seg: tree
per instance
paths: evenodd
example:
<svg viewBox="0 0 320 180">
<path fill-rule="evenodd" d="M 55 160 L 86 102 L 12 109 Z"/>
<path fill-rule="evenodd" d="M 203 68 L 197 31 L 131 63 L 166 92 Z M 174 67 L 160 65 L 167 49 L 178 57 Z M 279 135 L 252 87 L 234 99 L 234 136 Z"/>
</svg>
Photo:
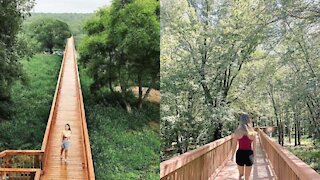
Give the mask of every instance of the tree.
<svg viewBox="0 0 320 180">
<path fill-rule="evenodd" d="M 69 28 L 67 24 L 66 23 L 59 20 L 48 18 L 44 18 L 36 21 L 30 24 L 30 31 L 32 32 L 31 37 L 36 39 L 41 45 L 42 50 L 49 50 L 50 53 L 53 53 L 54 48 L 63 50 L 67 38 L 71 36 L 71 33 Z"/>
<path fill-rule="evenodd" d="M 119 45 L 119 51 L 122 51 L 129 55 L 128 57 L 130 62 L 134 70 L 134 72 L 137 76 L 136 82 L 138 83 L 139 89 L 138 107 L 141 108 L 145 97 L 146 98 L 152 87 L 154 87 L 156 82 L 159 77 L 160 60 L 159 56 L 160 50 L 160 46 L 159 42 L 160 34 L 159 16 L 157 16 L 156 11 L 159 7 L 158 6 L 158 2 L 154 1 L 147 1 L 137 0 L 127 5 L 125 9 L 121 12 L 118 20 L 120 22 L 118 26 L 119 28 L 118 33 L 122 35 L 123 38 Z M 149 87 L 144 97 L 142 91 L 143 81 L 147 81 L 151 80 Z"/>
<path fill-rule="evenodd" d="M 80 56 L 80 61 L 83 65 L 87 66 L 90 74 L 94 81 L 91 87 L 91 91 L 98 92 L 107 89 L 113 94 L 117 94 L 113 87 L 120 86 L 121 103 L 124 104 L 128 112 L 130 112 L 132 102 L 129 102 L 128 96 L 132 86 L 139 86 L 139 97 L 135 104 L 141 109 L 144 100 L 159 79 L 159 54 L 160 50 L 159 43 L 160 34 L 159 16 L 158 11 L 160 2 L 153 0 L 144 1 L 138 0 L 132 1 L 114 1 L 112 6 L 101 10 L 86 24 L 85 29 L 88 35 L 84 40 L 79 50 Z M 142 85 L 147 85 L 148 89 L 143 97 L 142 95 Z"/>
<path fill-rule="evenodd" d="M 250 1 L 174 0 L 164 0 L 161 4 L 161 88 L 162 92 L 161 101 L 161 116 L 165 132 L 171 132 L 175 138 L 161 134 L 164 142 L 162 146 L 171 146 L 171 143 L 176 143 L 180 154 L 183 144 L 187 143 L 190 150 L 201 144 L 207 143 L 227 135 L 235 128 L 238 122 L 237 113 L 244 111 L 250 114 L 255 126 L 278 126 L 277 136 L 279 144 L 285 145 L 285 136 L 295 135 L 295 143 L 298 147 L 301 138 L 306 131 L 315 140 L 320 137 L 319 132 L 320 115 L 319 110 L 320 105 L 319 88 L 319 47 L 320 37 L 317 29 L 320 25 L 319 16 L 319 1 L 268 1 L 254 0 Z M 196 128 L 190 131 L 190 126 Z"/>
<path fill-rule="evenodd" d="M 23 79 L 23 72 L 22 67 L 19 60 L 23 55 L 19 49 L 19 44 L 17 39 L 17 35 L 20 30 L 23 19 L 28 16 L 30 11 L 34 4 L 34 1 L 22 0 L 14 0 L 10 1 L 1 1 L 0 4 L 0 42 L 0 119 L 8 116 L 9 115 L 7 106 L 10 101 L 10 90 L 13 83 L 18 79 Z"/>
</svg>

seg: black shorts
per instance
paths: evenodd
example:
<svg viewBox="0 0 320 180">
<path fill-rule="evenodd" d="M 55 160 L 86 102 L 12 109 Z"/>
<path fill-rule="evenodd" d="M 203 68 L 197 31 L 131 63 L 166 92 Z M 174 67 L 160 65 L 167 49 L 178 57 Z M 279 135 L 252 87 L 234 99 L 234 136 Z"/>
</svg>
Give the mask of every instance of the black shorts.
<svg viewBox="0 0 320 180">
<path fill-rule="evenodd" d="M 236 164 L 240 166 L 244 166 L 244 165 L 248 166 L 252 166 L 253 162 L 253 151 L 251 150 L 240 150 L 238 149 L 236 153 Z"/>
</svg>

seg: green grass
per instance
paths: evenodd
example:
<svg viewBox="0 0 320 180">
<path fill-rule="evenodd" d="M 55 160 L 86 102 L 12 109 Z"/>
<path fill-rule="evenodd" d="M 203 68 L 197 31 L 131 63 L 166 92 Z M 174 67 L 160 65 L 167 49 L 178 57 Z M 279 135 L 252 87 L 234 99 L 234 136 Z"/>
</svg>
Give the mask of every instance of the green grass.
<svg viewBox="0 0 320 180">
<path fill-rule="evenodd" d="M 141 111 L 135 110 L 132 114 L 128 114 L 123 108 L 112 105 L 108 106 L 98 102 L 91 94 L 89 91 L 89 86 L 91 82 L 90 78 L 83 72 L 81 72 L 81 81 L 84 97 L 91 145 L 95 170 L 96 179 L 121 180 L 131 180 L 143 179 L 154 180 L 159 179 L 159 165 L 160 161 L 159 157 L 160 147 L 160 140 L 158 132 L 155 128 L 152 128 L 151 120 L 159 120 L 159 105 L 151 104 L 147 104 Z"/>
<path fill-rule="evenodd" d="M 22 85 L 20 81 L 17 81 L 12 90 L 12 101 L 11 108 L 13 113 L 10 119 L 0 123 L 0 151 L 7 149 L 40 149 L 52 102 L 58 75 L 62 58 L 58 56 L 38 54 L 29 60 L 22 60 L 23 67 L 26 73 L 28 81 L 27 85 Z"/>
</svg>

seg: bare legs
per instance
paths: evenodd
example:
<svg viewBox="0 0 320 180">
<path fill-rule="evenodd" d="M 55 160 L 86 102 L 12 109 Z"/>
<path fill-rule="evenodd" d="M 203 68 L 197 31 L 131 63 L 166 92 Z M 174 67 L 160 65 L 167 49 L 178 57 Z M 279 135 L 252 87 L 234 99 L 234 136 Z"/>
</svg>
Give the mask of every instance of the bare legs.
<svg viewBox="0 0 320 180">
<path fill-rule="evenodd" d="M 244 174 L 244 166 L 239 166 L 238 164 L 237 168 L 238 166 L 239 176 L 239 180 L 242 179 L 242 178 Z"/>
<path fill-rule="evenodd" d="M 61 148 L 60 158 L 61 160 L 63 156 L 62 155 L 64 150 L 65 149 Z"/>
<path fill-rule="evenodd" d="M 238 164 L 239 178 L 240 179 L 242 179 L 243 175 L 245 177 L 244 180 L 248 180 L 250 179 L 251 169 L 252 171 L 252 166 L 239 166 Z"/>
<path fill-rule="evenodd" d="M 63 157 L 63 152 L 65 152 L 65 162 L 67 160 L 68 152 L 68 150 L 63 148 L 61 148 L 60 159 L 64 158 Z"/>
<path fill-rule="evenodd" d="M 245 180 L 249 180 L 252 168 L 252 166 L 245 166 Z"/>
<path fill-rule="evenodd" d="M 65 160 L 67 160 L 68 152 L 68 150 L 65 150 Z M 251 169 L 250 170 L 251 172 Z"/>
</svg>

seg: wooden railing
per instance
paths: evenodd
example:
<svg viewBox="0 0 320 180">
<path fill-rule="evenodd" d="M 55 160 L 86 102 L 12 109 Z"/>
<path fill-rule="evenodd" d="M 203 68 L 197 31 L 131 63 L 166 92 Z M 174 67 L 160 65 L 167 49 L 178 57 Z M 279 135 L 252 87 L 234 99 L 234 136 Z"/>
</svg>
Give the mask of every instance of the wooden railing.
<svg viewBox="0 0 320 180">
<path fill-rule="evenodd" d="M 41 170 L 40 169 L 24 168 L 0 168 L 0 176 L 2 180 L 8 180 L 6 179 L 13 180 L 17 179 L 22 180 L 40 180 L 41 172 Z"/>
<path fill-rule="evenodd" d="M 44 152 L 39 150 L 6 150 L 0 153 L 0 168 L 31 168 L 42 169 L 43 167 L 43 158 Z"/>
<path fill-rule="evenodd" d="M 63 66 L 65 59 L 66 52 L 65 50 L 62 65 L 60 70 L 55 92 L 54 96 L 46 129 L 42 145 L 41 150 L 6 150 L 0 153 L 0 158 L 1 172 L 2 180 L 7 178 L 12 179 L 17 179 L 19 176 L 19 179 L 40 179 L 40 176 L 45 166 L 47 158 L 47 147 L 52 124 L 54 123 L 53 121 L 55 118 L 59 91 L 60 87 L 60 83 L 62 78 Z"/>
<path fill-rule="evenodd" d="M 268 158 L 278 179 L 282 180 L 286 179 L 295 180 L 318 180 L 320 179 L 320 175 L 314 170 L 309 166 L 302 161 L 287 150 L 279 145 L 270 139 L 262 130 L 258 129 L 258 133 L 260 138 L 261 143 L 265 152 L 266 152 Z"/>
<path fill-rule="evenodd" d="M 220 139 L 191 151 L 165 161 L 160 164 L 160 180 L 173 180 L 177 179 L 186 180 L 208 180 L 208 178 L 214 177 L 221 167 L 223 167 L 230 157 L 232 145 L 232 140 L 231 136 L 227 136 L 227 137 Z"/>
<path fill-rule="evenodd" d="M 43 167 L 43 158 L 44 152 L 39 150 L 5 150 L 0 153 L 0 169 L 1 179 L 24 179 L 29 180 L 33 179 L 38 180 L 40 179 L 41 171 Z"/>
<path fill-rule="evenodd" d="M 86 120 L 86 118 L 84 106 L 82 92 L 81 87 L 79 74 L 78 67 L 75 54 L 76 52 L 74 48 L 73 51 L 74 49 L 73 57 L 74 55 L 75 65 L 76 71 L 75 69 L 78 85 L 78 92 L 79 96 L 78 97 L 78 101 L 80 104 L 80 115 L 82 123 L 82 134 L 84 141 L 84 148 L 85 152 L 84 157 L 85 161 L 84 168 L 86 168 L 88 173 L 88 177 L 90 180 L 94 180 L 95 178 L 93 162 L 92 157 L 91 149 L 88 132 Z M 72 43 L 74 43 L 73 38 L 72 36 Z"/>
</svg>

